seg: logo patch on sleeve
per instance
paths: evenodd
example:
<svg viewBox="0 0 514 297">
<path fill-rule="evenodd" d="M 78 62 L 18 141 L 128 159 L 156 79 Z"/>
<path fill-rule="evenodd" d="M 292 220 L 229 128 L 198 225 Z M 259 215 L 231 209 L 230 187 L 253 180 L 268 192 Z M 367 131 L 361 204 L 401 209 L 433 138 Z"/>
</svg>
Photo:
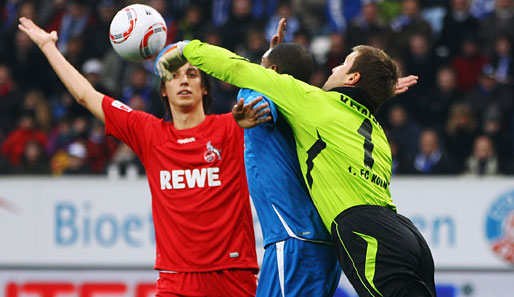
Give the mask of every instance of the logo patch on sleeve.
<svg viewBox="0 0 514 297">
<path fill-rule="evenodd" d="M 112 106 L 124 111 L 129 112 L 133 111 L 131 110 L 133 109 L 123 103 L 117 100 L 116 100 L 112 102 Z"/>
</svg>

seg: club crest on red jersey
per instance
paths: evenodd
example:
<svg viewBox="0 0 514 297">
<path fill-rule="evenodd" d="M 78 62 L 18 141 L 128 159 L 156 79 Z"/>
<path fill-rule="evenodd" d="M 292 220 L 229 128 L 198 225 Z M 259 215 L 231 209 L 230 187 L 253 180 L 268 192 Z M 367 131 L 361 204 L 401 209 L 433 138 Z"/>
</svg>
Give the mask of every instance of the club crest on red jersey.
<svg viewBox="0 0 514 297">
<path fill-rule="evenodd" d="M 204 152 L 204 157 L 205 161 L 209 162 L 213 162 L 217 160 L 221 160 L 221 157 L 220 150 L 216 149 L 211 143 L 210 140 L 206 145 L 207 149 L 205 153 Z"/>
</svg>

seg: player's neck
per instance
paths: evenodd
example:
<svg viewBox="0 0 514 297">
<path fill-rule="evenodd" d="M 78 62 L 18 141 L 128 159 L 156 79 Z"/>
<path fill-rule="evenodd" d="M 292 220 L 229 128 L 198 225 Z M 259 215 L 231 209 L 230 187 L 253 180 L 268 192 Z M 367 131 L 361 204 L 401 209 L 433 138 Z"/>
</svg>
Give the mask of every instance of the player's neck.
<svg viewBox="0 0 514 297">
<path fill-rule="evenodd" d="M 195 127 L 203 122 L 206 116 L 203 109 L 196 109 L 189 112 L 172 112 L 173 124 L 176 130 L 180 130 L 189 129 Z"/>
</svg>

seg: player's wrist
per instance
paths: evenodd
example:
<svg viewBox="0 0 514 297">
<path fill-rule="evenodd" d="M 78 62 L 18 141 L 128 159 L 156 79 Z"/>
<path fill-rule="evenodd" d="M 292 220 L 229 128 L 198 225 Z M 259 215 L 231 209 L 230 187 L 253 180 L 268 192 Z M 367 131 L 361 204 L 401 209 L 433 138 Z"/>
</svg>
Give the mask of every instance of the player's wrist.
<svg viewBox="0 0 514 297">
<path fill-rule="evenodd" d="M 57 48 L 55 42 L 50 40 L 51 41 L 42 42 L 44 43 L 39 44 L 39 47 L 41 50 L 43 52 Z"/>
</svg>

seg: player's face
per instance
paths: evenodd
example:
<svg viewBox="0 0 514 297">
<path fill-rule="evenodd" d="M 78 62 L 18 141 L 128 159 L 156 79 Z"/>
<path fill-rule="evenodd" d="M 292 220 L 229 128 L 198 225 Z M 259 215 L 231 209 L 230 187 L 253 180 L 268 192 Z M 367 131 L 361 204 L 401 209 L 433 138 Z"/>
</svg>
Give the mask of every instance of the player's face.
<svg viewBox="0 0 514 297">
<path fill-rule="evenodd" d="M 352 77 L 352 74 L 348 73 L 352 66 L 355 58 L 358 54 L 357 52 L 353 52 L 347 56 L 344 62 L 340 65 L 332 69 L 332 73 L 325 83 L 322 89 L 326 91 L 334 88 L 343 86 L 352 85 L 350 82 L 350 78 Z"/>
<path fill-rule="evenodd" d="M 196 108 L 202 107 L 202 103 L 203 95 L 207 95 L 207 92 L 203 86 L 199 69 L 187 63 L 172 73 L 172 79 L 165 82 L 165 87 L 162 92 L 169 98 L 170 107 L 172 111 L 181 111 L 186 112 Z"/>
</svg>

